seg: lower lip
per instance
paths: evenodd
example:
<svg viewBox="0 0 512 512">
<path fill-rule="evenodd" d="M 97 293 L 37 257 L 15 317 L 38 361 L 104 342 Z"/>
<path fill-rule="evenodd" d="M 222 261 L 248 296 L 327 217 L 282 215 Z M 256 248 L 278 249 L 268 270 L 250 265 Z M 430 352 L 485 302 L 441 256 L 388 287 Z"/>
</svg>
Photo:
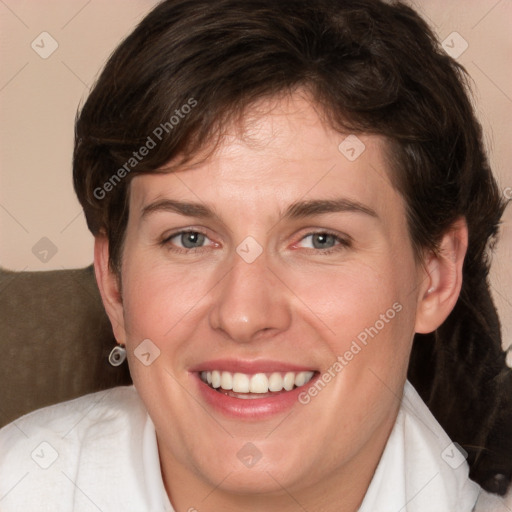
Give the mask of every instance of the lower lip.
<svg viewBox="0 0 512 512">
<path fill-rule="evenodd" d="M 317 377 L 317 374 L 305 385 L 286 392 L 279 393 L 265 398 L 243 399 L 232 397 L 213 389 L 209 385 L 202 381 L 198 373 L 194 373 L 195 377 L 198 383 L 198 387 L 201 394 L 207 403 L 217 411 L 225 415 L 239 419 L 257 420 L 268 418 L 287 411 L 291 409 L 295 404 L 300 405 L 298 398 L 300 394 L 306 390 L 313 384 Z"/>
</svg>

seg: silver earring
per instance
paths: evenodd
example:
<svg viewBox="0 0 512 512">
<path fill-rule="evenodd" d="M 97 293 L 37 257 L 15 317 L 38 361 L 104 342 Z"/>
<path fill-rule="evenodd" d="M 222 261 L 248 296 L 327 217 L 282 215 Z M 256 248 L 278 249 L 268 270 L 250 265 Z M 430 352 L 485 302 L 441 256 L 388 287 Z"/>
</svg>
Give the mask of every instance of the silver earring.
<svg viewBox="0 0 512 512">
<path fill-rule="evenodd" d="M 126 350 L 123 345 L 116 345 L 112 350 L 109 355 L 108 360 L 111 365 L 115 367 L 119 366 L 125 361 L 126 357 Z"/>
</svg>

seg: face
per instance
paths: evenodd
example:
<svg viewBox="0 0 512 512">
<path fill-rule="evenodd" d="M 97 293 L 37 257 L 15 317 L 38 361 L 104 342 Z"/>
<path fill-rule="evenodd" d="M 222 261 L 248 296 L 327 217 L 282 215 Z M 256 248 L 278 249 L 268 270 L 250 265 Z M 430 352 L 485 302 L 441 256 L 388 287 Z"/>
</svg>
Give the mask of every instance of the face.
<svg viewBox="0 0 512 512">
<path fill-rule="evenodd" d="M 243 134 L 233 129 L 210 158 L 173 173 L 139 176 L 132 180 L 128 223 L 122 261 L 122 301 L 112 316 L 118 341 L 126 342 L 132 378 L 155 423 L 163 471 L 185 486 L 192 483 L 220 493 L 279 493 L 284 486 L 291 494 L 321 487 L 374 469 L 396 417 L 416 322 L 417 305 L 424 275 L 415 262 L 406 224 L 404 201 L 390 184 L 384 141 L 378 136 L 358 135 L 358 141 L 336 132 L 324 125 L 308 98 L 297 95 L 271 103 L 262 103 L 246 117 Z"/>
</svg>

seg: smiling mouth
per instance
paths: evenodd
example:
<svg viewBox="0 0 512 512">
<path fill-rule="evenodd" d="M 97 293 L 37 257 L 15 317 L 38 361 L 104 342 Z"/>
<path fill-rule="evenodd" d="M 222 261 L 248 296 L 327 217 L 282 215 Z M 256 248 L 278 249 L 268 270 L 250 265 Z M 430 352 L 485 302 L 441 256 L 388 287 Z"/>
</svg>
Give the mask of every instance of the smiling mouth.
<svg viewBox="0 0 512 512">
<path fill-rule="evenodd" d="M 238 373 L 234 373 L 226 371 L 214 370 L 212 371 L 203 371 L 199 374 L 202 381 L 210 387 L 218 392 L 235 398 L 246 399 L 260 399 L 290 391 L 303 386 L 309 383 L 315 374 L 313 371 L 261 373 L 252 374 Z"/>
</svg>

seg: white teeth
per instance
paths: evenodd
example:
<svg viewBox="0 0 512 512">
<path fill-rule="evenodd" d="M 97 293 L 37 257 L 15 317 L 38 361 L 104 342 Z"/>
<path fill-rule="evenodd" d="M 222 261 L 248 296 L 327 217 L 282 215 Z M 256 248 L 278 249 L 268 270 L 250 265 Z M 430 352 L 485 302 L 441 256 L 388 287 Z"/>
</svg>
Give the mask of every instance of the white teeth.
<svg viewBox="0 0 512 512">
<path fill-rule="evenodd" d="M 307 378 L 307 373 L 312 373 L 310 372 L 300 372 L 295 376 L 294 385 L 298 387 L 302 386 L 307 382 L 305 381 L 311 379 L 309 378 L 311 377 Z"/>
<path fill-rule="evenodd" d="M 214 370 L 201 372 L 201 379 L 215 389 L 220 388 L 227 391 L 231 390 L 236 393 L 242 393 L 265 394 L 269 392 L 289 391 L 296 387 L 300 387 L 306 384 L 312 379 L 314 372 L 310 371 L 296 372 L 287 372 L 284 374 L 276 372 L 270 374 L 258 373 L 251 375 L 240 373 L 234 373 L 223 371 Z"/>
<path fill-rule="evenodd" d="M 268 387 L 269 391 L 274 392 L 281 391 L 283 388 L 283 379 L 280 373 L 272 373 L 269 379 L 269 385 Z"/>
<path fill-rule="evenodd" d="M 287 372 L 283 380 L 283 385 L 284 389 L 288 391 L 293 389 L 295 381 L 295 374 L 292 372 Z"/>
<path fill-rule="evenodd" d="M 232 388 L 234 392 L 241 393 L 246 393 L 250 392 L 250 383 L 249 376 L 245 374 L 239 373 L 235 373 L 233 376 L 233 386 Z"/>
<path fill-rule="evenodd" d="M 213 388 L 219 388 L 221 384 L 221 376 L 220 372 L 215 370 L 211 374 L 211 384 Z"/>
<path fill-rule="evenodd" d="M 314 372 L 310 371 L 306 371 L 304 372 L 300 372 L 304 377 L 304 384 L 297 384 L 297 379 L 295 382 L 296 386 L 301 386 L 307 383 L 313 378 L 314 374 Z"/>
<path fill-rule="evenodd" d="M 250 393 L 267 393 L 269 389 L 269 381 L 266 375 L 262 373 L 259 373 L 252 376 L 250 380 Z"/>
<path fill-rule="evenodd" d="M 233 377 L 231 373 L 229 372 L 224 371 L 221 375 L 220 387 L 225 390 L 231 390 L 233 387 Z"/>
</svg>

